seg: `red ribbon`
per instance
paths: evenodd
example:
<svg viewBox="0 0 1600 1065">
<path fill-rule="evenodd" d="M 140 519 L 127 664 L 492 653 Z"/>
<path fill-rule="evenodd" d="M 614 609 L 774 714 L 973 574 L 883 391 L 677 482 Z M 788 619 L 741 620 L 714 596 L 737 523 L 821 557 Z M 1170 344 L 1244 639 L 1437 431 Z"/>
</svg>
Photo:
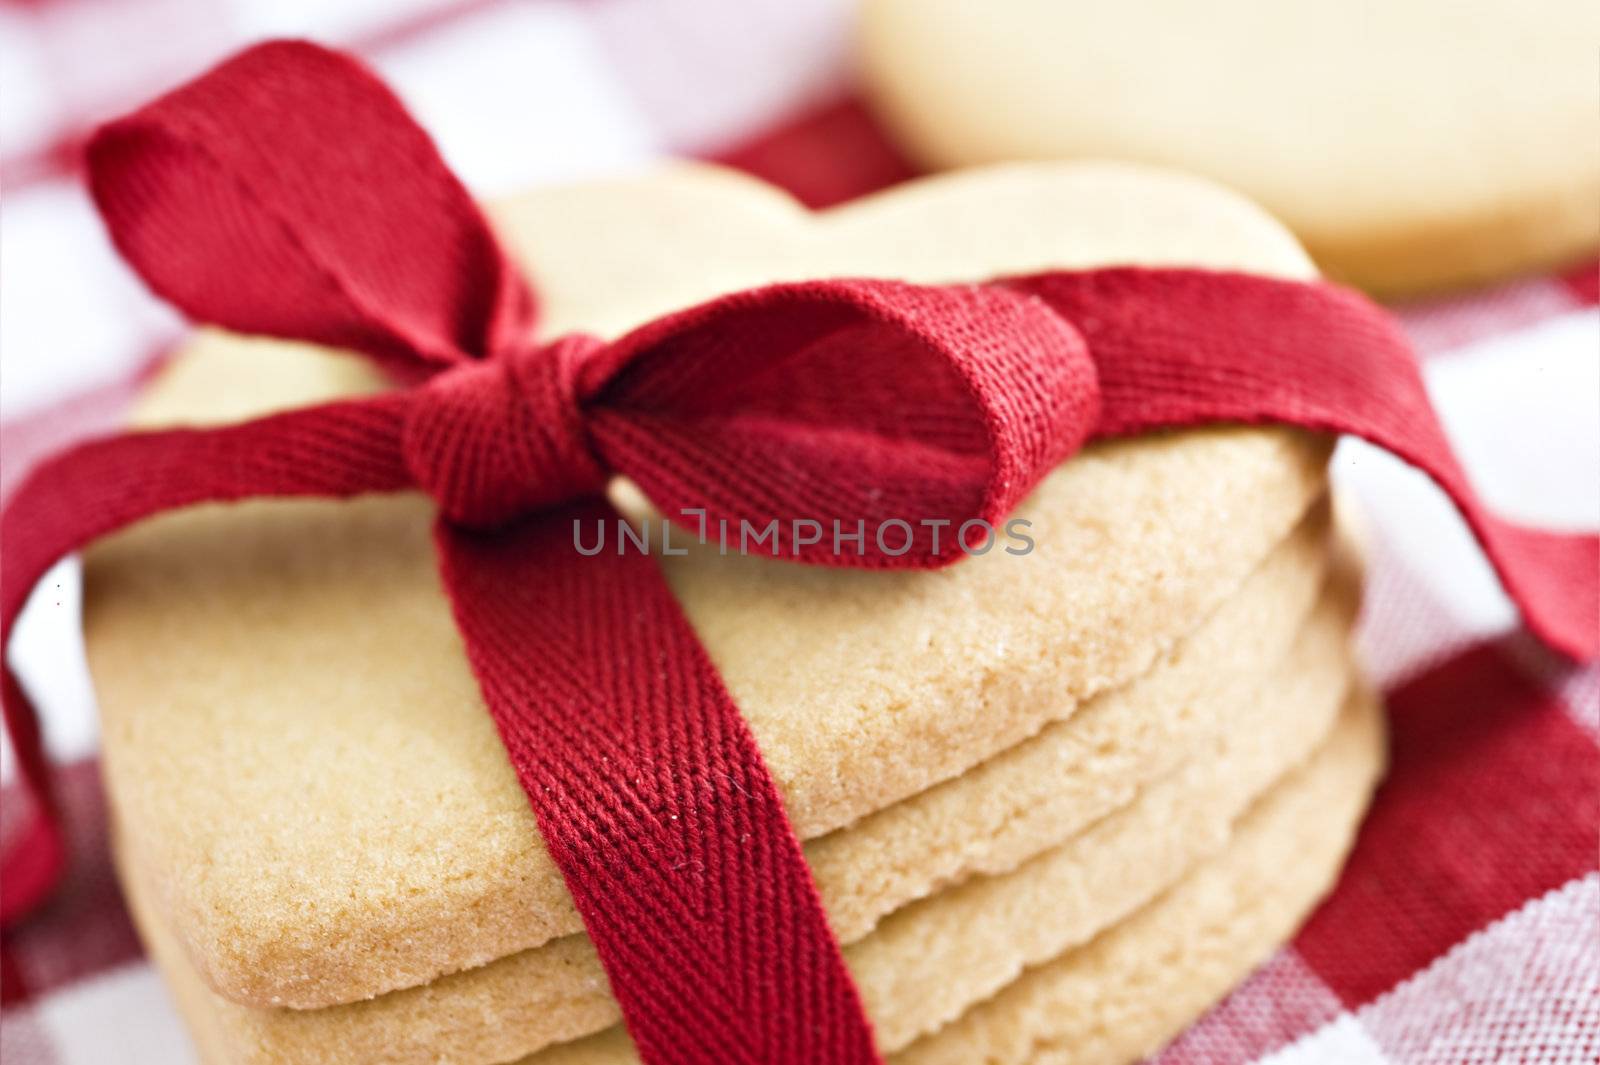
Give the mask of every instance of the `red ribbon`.
<svg viewBox="0 0 1600 1065">
<path fill-rule="evenodd" d="M 961 557 L 920 519 L 1001 521 L 1047 471 L 1090 439 L 1219 421 L 1286 424 L 1365 437 L 1431 474 L 1461 508 L 1533 631 L 1573 657 L 1595 656 L 1597 539 L 1525 530 L 1497 519 L 1477 502 L 1432 413 L 1410 351 L 1382 311 L 1336 287 L 1192 270 L 1110 269 L 933 288 L 870 280 L 820 281 L 747 290 L 652 322 L 609 344 L 582 335 L 535 343 L 533 298 L 468 195 L 394 96 L 353 60 L 304 43 L 259 46 L 100 132 L 89 150 L 94 194 L 118 248 L 156 291 L 199 321 L 368 353 L 410 386 L 215 429 L 130 433 L 76 447 L 35 471 L 0 518 L 0 639 L 50 565 L 101 536 L 156 513 L 205 501 L 423 490 L 437 500 L 440 572 L 487 706 L 607 971 L 635 1042 L 648 1062 L 862 1062 L 876 1060 L 869 1027 L 769 774 L 741 718 L 650 556 L 575 551 L 571 523 L 615 516 L 601 493 L 613 474 L 631 477 L 666 515 L 703 508 L 706 520 L 780 525 L 766 552 L 812 564 L 929 568 Z M 41 900 L 60 872 L 63 850 L 34 711 L 7 667 L 4 714 L 39 815 L 6 858 L 0 916 L 8 924 Z M 868 535 L 860 556 L 793 536 L 793 519 L 866 526 L 910 518 L 911 550 L 890 555 Z"/>
</svg>

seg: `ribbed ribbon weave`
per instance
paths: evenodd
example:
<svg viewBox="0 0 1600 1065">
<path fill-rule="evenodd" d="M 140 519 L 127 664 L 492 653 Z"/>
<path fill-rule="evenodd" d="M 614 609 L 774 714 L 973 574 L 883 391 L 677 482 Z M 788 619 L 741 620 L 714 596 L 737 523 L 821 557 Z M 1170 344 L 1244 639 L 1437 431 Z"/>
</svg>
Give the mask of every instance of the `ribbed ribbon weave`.
<svg viewBox="0 0 1600 1065">
<path fill-rule="evenodd" d="M 1337 287 L 1193 270 L 1112 269 L 929 288 L 879 280 L 823 280 L 740 292 L 652 321 L 616 341 L 537 335 L 534 297 L 469 196 L 394 96 L 354 60 L 303 42 L 258 46 L 97 134 L 89 153 L 94 195 L 117 246 L 153 289 L 198 322 L 362 352 L 394 373 L 395 390 L 214 429 L 130 433 L 76 447 L 36 469 L 0 517 L 0 638 L 7 639 L 36 582 L 61 557 L 145 517 L 192 504 L 260 497 L 336 497 L 420 489 L 437 501 L 440 572 L 487 708 L 597 948 L 640 1054 L 650 1063 L 847 1063 L 876 1061 L 870 1029 L 770 775 L 742 719 L 650 555 L 576 550 L 572 522 L 617 518 L 603 493 L 612 476 L 630 477 L 665 515 L 779 526 L 757 549 L 801 564 L 932 568 L 962 558 L 927 520 L 1001 522 L 1046 472 L 1091 439 L 1214 422 L 1279 423 L 1363 437 L 1429 473 L 1461 508 L 1533 632 L 1574 658 L 1595 655 L 1597 539 L 1522 530 L 1485 511 L 1450 453 L 1406 345 L 1380 310 Z M 5 857 L 0 919 L 15 922 L 50 891 L 64 854 L 35 713 L 7 666 L 3 709 L 38 816 Z M 911 546 L 894 554 L 867 536 L 860 554 L 792 533 L 797 518 L 852 529 L 907 521 Z"/>
</svg>

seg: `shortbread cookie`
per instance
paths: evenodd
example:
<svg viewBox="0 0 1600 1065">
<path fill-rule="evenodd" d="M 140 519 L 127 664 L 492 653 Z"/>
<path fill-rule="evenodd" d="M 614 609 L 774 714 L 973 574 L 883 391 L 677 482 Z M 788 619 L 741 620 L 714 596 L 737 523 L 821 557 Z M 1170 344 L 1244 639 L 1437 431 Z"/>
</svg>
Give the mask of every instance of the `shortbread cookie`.
<svg viewBox="0 0 1600 1065">
<path fill-rule="evenodd" d="M 211 987 L 240 1002 L 316 1007 L 358 1000 L 504 957 L 573 930 L 572 907 L 488 718 L 436 578 L 425 499 L 408 496 L 339 502 L 266 502 L 204 507 L 150 521 L 90 553 L 84 621 L 101 704 L 108 788 L 150 879 L 155 904 Z M 939 572 L 878 574 L 804 567 L 701 550 L 663 560 L 673 587 L 753 732 L 802 838 L 820 836 L 949 778 L 1028 737 L 1084 700 L 1136 677 L 1232 595 L 1324 490 L 1327 442 L 1287 429 L 1216 428 L 1094 446 L 1054 471 L 1021 507 L 1038 548 L 1022 558 L 994 551 Z M 1306 278 L 1311 266 L 1281 227 L 1236 197 L 1190 179 L 1125 168 L 1045 166 L 926 182 L 816 219 L 770 188 L 711 170 L 529 195 L 500 212 L 506 235 L 539 283 L 550 330 L 581 326 L 608 334 L 689 300 L 778 278 L 855 273 L 945 279 L 1108 262 L 1196 263 Z M 375 385 L 347 356 L 211 334 L 174 362 L 143 411 L 145 423 L 248 413 Z"/>
<path fill-rule="evenodd" d="M 1249 0 L 1070 5 L 1046 0 L 870 0 L 862 9 L 864 67 L 875 107 L 910 154 L 935 169 L 1015 159 L 1111 158 L 1179 167 L 1223 182 L 1251 197 L 1289 225 L 1328 272 L 1383 294 L 1401 294 L 1471 283 L 1575 260 L 1600 247 L 1600 141 L 1595 137 L 1596 85 L 1600 75 L 1600 6 L 1586 0 L 1361 0 L 1334 4 Z"/>
<path fill-rule="evenodd" d="M 1348 631 L 1356 597 L 1347 590 L 1324 600 L 1287 658 L 1249 683 L 1223 683 L 1217 696 L 1223 729 L 1194 744 L 1184 765 L 1142 789 L 1131 801 L 1006 875 L 978 877 L 897 912 L 845 952 L 884 1051 L 899 1049 L 1011 982 L 1023 966 L 1051 959 L 1113 923 L 1153 897 L 1223 843 L 1244 807 L 1292 764 L 1306 757 L 1332 725 L 1349 683 Z M 486 1065 L 598 1030 L 618 1019 L 597 960 L 587 945 L 570 951 L 572 936 L 511 959 L 363 1003 L 317 1010 L 262 1010 L 211 997 L 231 1063 L 456 1062 L 462 1065 Z M 142 880 L 123 854 L 128 879 Z"/>
<path fill-rule="evenodd" d="M 1349 575 L 1325 598 L 1287 655 L 1280 636 L 1255 642 L 1241 624 L 1248 619 L 1285 632 L 1291 628 L 1259 609 L 1262 589 L 1313 583 L 1285 575 L 1281 551 L 1224 610 L 1235 624 L 1206 626 L 1150 677 L 1091 701 L 1079 714 L 953 780 L 868 819 L 874 829 L 848 828 L 807 847 L 812 862 L 819 844 L 835 842 L 842 855 L 859 854 L 881 845 L 911 869 L 952 853 L 967 860 L 932 879 L 901 868 L 873 893 L 893 908 L 977 871 L 1010 872 L 1026 861 L 1015 880 L 990 876 L 903 910 L 845 954 L 876 1022 L 881 1047 L 898 1047 L 989 992 L 1008 955 L 991 944 L 1025 942 L 1048 958 L 1065 947 L 1049 943 L 1088 935 L 1156 892 L 1220 837 L 1242 804 L 1312 746 L 1331 723 L 1347 680 L 1346 640 L 1357 597 Z M 356 1004 L 308 1011 L 219 1005 L 233 1061 L 287 1065 L 333 1061 L 498 1062 L 597 1030 L 618 1018 L 593 948 L 578 934 L 476 969 Z M 1240 669 L 1224 638 L 1277 651 Z M 818 884 L 833 919 L 840 890 L 823 863 Z M 854 943 L 873 926 L 833 921 L 842 942 Z M 143 881 L 138 862 L 125 845 L 119 860 L 130 877 Z M 948 968 L 937 960 L 952 950 L 966 952 Z"/>
<path fill-rule="evenodd" d="M 1141 677 L 1087 701 L 1079 711 L 955 777 L 804 845 L 836 935 L 849 942 L 865 934 L 884 914 L 970 874 L 1004 872 L 1129 799 L 1147 782 L 1175 768 L 1202 742 L 1226 727 L 1227 697 L 1249 694 L 1285 654 L 1325 577 L 1329 507 L 1319 504 L 1216 612 Z M 561 934 L 581 932 L 581 920 L 570 908 Z"/>
</svg>

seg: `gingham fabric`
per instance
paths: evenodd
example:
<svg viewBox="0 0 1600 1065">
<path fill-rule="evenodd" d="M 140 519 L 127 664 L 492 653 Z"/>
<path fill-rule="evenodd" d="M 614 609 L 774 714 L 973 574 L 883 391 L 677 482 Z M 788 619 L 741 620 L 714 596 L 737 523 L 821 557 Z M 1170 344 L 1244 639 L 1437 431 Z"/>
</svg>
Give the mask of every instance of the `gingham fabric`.
<svg viewBox="0 0 1600 1065">
<path fill-rule="evenodd" d="M 821 206 L 909 176 L 851 90 L 848 4 L 742 0 L 362 0 L 337 4 L 253 0 L 35 0 L 0 7 L 0 493 L 42 453 L 117 422 L 142 377 L 181 334 L 178 323 L 140 289 L 109 249 L 80 185 L 76 151 L 87 130 L 259 36 L 302 34 L 360 50 L 405 97 L 471 187 L 485 195 L 547 181 L 632 169 L 662 154 L 698 154 L 745 167 Z M 1600 668 L 1572 672 L 1513 630 L 1513 612 L 1449 506 L 1421 477 L 1367 448 L 1345 444 L 1335 461 L 1338 483 L 1363 502 L 1374 556 L 1361 637 L 1368 670 L 1387 690 L 1393 729 L 1392 767 L 1339 886 L 1294 942 L 1162 1055 L 1162 1062 L 1597 1062 L 1600 1049 Z M 17 665 L 44 706 L 75 832 L 72 880 L 50 907 L 0 946 L 0 1059 L 9 1065 L 193 1062 L 193 1053 L 159 980 L 143 959 L 108 866 L 104 809 L 96 774 L 93 700 L 76 632 L 77 569 L 60 566 L 18 636 Z M 1600 525 L 1600 273 L 1593 268 L 1398 310 L 1425 360 L 1424 373 L 1462 458 L 1493 506 L 1554 529 Z M 0 833 L 16 808 L 1 802 Z"/>
</svg>

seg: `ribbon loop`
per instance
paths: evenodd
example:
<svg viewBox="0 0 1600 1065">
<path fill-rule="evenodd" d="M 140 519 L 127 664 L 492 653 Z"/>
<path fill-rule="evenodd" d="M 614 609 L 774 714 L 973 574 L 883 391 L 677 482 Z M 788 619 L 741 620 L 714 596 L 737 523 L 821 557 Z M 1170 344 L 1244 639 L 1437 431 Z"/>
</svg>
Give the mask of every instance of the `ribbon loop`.
<svg viewBox="0 0 1600 1065">
<path fill-rule="evenodd" d="M 514 349 L 497 359 L 455 367 L 436 376 L 418 390 L 404 429 L 402 446 L 406 464 L 419 486 L 437 501 L 445 518 L 462 526 L 483 528 L 506 524 L 522 516 L 604 491 L 609 476 L 590 448 L 575 389 L 578 368 L 603 344 L 590 336 L 572 335 L 543 346 Z"/>
<path fill-rule="evenodd" d="M 361 351 L 404 373 L 486 356 L 528 334 L 533 320 L 533 299 L 474 202 L 394 94 L 353 58 L 306 43 L 281 40 L 251 48 L 199 78 L 101 130 L 89 145 L 91 189 L 116 245 L 156 292 L 194 319 L 234 329 Z"/>
<path fill-rule="evenodd" d="M 1299 283 L 1233 273 L 1125 268 L 1008 278 L 1001 284 L 1037 296 L 1058 313 L 1079 323 L 1095 354 L 1104 398 L 1097 436 L 1124 436 L 1212 422 L 1277 423 L 1362 438 L 1423 471 L 1446 493 L 1467 523 L 1533 632 L 1551 646 L 1581 662 L 1600 656 L 1600 542 L 1592 533 L 1565 534 L 1524 527 L 1499 516 L 1480 500 L 1435 413 L 1411 346 L 1389 315 L 1356 293 L 1321 282 Z"/>
<path fill-rule="evenodd" d="M 655 321 L 614 343 L 583 371 L 579 390 L 593 396 L 588 420 L 597 448 L 613 469 L 632 478 L 664 513 L 675 519 L 688 512 L 776 531 L 757 549 L 815 564 L 879 567 L 938 566 L 960 558 L 953 533 L 968 520 L 999 522 L 1045 473 L 1088 439 L 1100 411 L 1095 367 L 1077 330 L 1034 297 L 985 285 L 919 286 L 883 280 L 831 280 L 773 286 L 737 293 Z M 831 532 L 836 527 L 847 536 L 866 530 L 857 550 L 837 551 Z M 892 522 L 897 526 L 881 544 L 874 533 Z"/>
</svg>

